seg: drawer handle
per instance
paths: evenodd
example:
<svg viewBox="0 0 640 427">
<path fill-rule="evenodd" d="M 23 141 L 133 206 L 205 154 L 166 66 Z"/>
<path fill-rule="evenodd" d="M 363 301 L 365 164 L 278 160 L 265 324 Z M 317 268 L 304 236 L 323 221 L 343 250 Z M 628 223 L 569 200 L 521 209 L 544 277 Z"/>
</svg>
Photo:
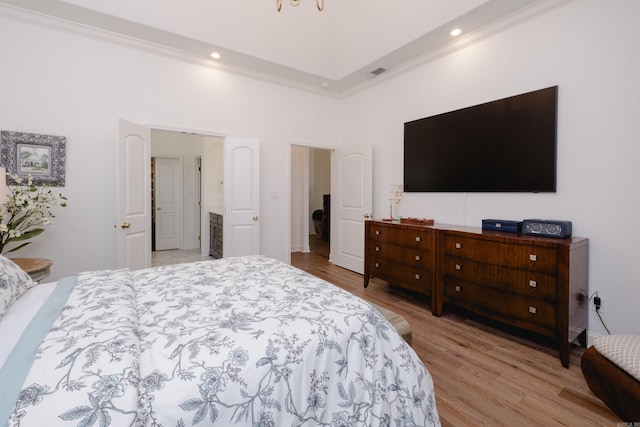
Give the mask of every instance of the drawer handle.
<svg viewBox="0 0 640 427">
<path fill-rule="evenodd" d="M 416 280 L 420 280 L 420 274 L 415 274 L 415 278 Z"/>
<path fill-rule="evenodd" d="M 529 286 L 533 288 L 536 288 L 537 286 L 537 282 L 534 280 L 530 280 L 529 282 Z"/>
<path fill-rule="evenodd" d="M 416 236 L 416 237 L 415 241 L 418 242 L 422 241 L 421 240 L 421 237 L 420 236 Z"/>
<path fill-rule="evenodd" d="M 380 235 L 380 231 L 378 230 L 376 230 L 375 233 L 376 235 Z"/>
<path fill-rule="evenodd" d="M 530 306 L 529 308 L 529 312 L 532 314 L 536 314 L 537 310 L 536 307 Z"/>
<path fill-rule="evenodd" d="M 458 292 L 462 291 L 461 290 L 461 287 L 456 285 L 455 287 L 455 291 Z"/>
<path fill-rule="evenodd" d="M 461 243 L 457 242 L 455 244 L 455 248 L 458 249 L 460 249 L 462 247 Z"/>
<path fill-rule="evenodd" d="M 416 255 L 415 258 L 416 261 L 420 261 L 421 259 L 420 255 Z"/>
<path fill-rule="evenodd" d="M 461 265 L 459 264 L 455 264 L 455 269 L 457 270 L 461 270 Z"/>
<path fill-rule="evenodd" d="M 535 262 L 536 260 L 537 262 L 537 255 L 535 254 L 530 254 L 529 256 L 530 260 Z"/>
<path fill-rule="evenodd" d="M 375 246 L 377 247 L 375 248 L 376 252 L 379 252 L 380 251 L 380 247 Z"/>
</svg>

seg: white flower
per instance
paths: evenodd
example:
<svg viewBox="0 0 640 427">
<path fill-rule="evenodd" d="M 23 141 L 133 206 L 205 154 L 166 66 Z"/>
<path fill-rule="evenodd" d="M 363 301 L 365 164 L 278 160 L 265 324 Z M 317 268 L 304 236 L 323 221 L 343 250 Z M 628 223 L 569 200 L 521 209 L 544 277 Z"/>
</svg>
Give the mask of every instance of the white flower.
<svg viewBox="0 0 640 427">
<path fill-rule="evenodd" d="M 28 240 L 44 232 L 43 226 L 51 226 L 53 215 L 50 209 L 53 206 L 58 205 L 62 207 L 66 207 L 66 199 L 62 194 L 56 195 L 45 186 L 41 187 L 34 186 L 32 178 L 28 176 L 25 185 L 25 180 L 16 175 L 8 174 L 17 184 L 9 187 L 8 200 L 0 208 L 0 253 L 2 253 L 8 243 L 18 243 L 16 247 L 11 249 L 10 252 L 21 248 L 30 243 Z"/>
</svg>

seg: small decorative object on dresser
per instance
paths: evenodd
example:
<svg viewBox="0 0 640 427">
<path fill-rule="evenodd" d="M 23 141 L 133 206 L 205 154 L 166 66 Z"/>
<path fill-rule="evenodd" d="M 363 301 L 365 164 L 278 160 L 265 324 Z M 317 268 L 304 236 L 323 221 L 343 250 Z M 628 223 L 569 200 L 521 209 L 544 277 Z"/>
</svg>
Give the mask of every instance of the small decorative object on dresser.
<svg viewBox="0 0 640 427">
<path fill-rule="evenodd" d="M 482 219 L 482 230 L 488 230 L 501 231 L 505 232 L 520 233 L 522 232 L 522 221 L 507 220 L 495 219 Z"/>
<path fill-rule="evenodd" d="M 524 219 L 522 228 L 524 234 L 533 235 L 562 238 L 570 237 L 572 233 L 572 225 L 571 221 L 561 220 L 531 219 Z"/>
<path fill-rule="evenodd" d="M 39 282 L 41 281 L 50 275 L 50 268 L 52 265 L 52 261 L 48 259 L 40 258 L 12 258 L 11 260 L 29 275 L 34 282 Z"/>
</svg>

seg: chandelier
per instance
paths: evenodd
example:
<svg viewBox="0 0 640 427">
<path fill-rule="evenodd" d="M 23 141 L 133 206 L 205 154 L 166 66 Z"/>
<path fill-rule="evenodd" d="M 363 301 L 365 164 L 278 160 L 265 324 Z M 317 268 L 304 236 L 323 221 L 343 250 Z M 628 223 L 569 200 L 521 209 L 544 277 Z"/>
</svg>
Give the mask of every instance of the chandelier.
<svg viewBox="0 0 640 427">
<path fill-rule="evenodd" d="M 319 11 L 323 11 L 324 7 L 324 0 L 316 0 L 316 4 Z M 276 7 L 278 12 L 280 12 L 282 7 L 282 0 L 276 0 Z M 290 0 L 290 5 L 295 7 L 300 5 L 300 0 Z"/>
</svg>

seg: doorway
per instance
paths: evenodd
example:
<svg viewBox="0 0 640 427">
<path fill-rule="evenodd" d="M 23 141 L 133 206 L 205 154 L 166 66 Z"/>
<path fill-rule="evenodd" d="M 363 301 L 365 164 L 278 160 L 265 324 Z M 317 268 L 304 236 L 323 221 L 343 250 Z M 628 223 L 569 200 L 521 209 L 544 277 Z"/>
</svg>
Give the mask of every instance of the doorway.
<svg viewBox="0 0 640 427">
<path fill-rule="evenodd" d="M 183 222 L 193 234 L 196 248 L 203 253 L 207 253 L 209 248 L 200 242 L 209 242 L 209 213 L 221 208 L 224 216 L 224 256 L 254 255 L 260 253 L 260 141 L 255 138 L 222 137 L 196 134 L 189 132 L 162 130 L 154 130 L 154 134 L 169 135 L 164 146 L 170 153 L 158 152 L 152 153 L 152 131 L 150 127 L 120 119 L 118 130 L 116 172 L 116 214 L 118 219 L 116 241 L 116 268 L 140 269 L 151 266 L 152 248 L 151 181 L 153 177 L 150 170 L 152 157 L 174 157 L 173 150 L 183 149 L 182 144 L 175 144 L 176 136 L 194 135 L 199 141 L 197 147 L 203 159 L 202 166 L 202 201 L 198 203 L 184 203 L 183 210 L 190 209 L 191 214 L 184 213 L 183 218 L 192 219 L 200 215 L 200 224 L 196 220 Z M 217 141 L 216 151 L 219 162 L 209 167 L 209 160 L 217 156 L 209 156 L 210 146 L 209 141 Z M 207 172 L 216 171 L 222 176 L 231 191 L 223 191 L 223 181 L 219 179 L 209 179 Z M 193 199 L 194 190 L 187 194 L 183 194 L 183 200 Z M 217 190 L 220 197 L 208 193 Z M 182 163 L 193 166 L 197 162 Z M 211 186 L 204 183 L 219 183 Z M 189 178 L 184 182 L 194 182 Z M 188 241 L 184 237 L 183 245 Z M 200 233 L 194 233 L 199 228 Z"/>
<path fill-rule="evenodd" d="M 331 174 L 331 154 L 332 150 L 298 145 L 291 145 L 291 252 L 314 252 L 328 259 L 330 251 L 330 224 Z"/>
<path fill-rule="evenodd" d="M 212 207 L 219 208 L 223 206 L 222 178 L 224 170 L 223 153 L 224 139 L 220 137 L 168 130 L 151 129 L 151 155 L 155 165 L 152 169 L 152 197 L 154 204 L 152 229 L 157 231 L 151 235 L 156 246 L 152 246 L 152 251 L 171 250 L 182 250 L 208 257 L 209 243 L 208 212 Z M 175 213 L 170 212 L 170 206 L 160 205 L 162 197 L 173 202 Z M 162 235 L 170 236 L 174 233 L 180 237 L 176 239 L 167 239 L 168 244 L 162 244 Z M 160 221 L 164 218 L 168 220 L 162 226 Z"/>
</svg>

